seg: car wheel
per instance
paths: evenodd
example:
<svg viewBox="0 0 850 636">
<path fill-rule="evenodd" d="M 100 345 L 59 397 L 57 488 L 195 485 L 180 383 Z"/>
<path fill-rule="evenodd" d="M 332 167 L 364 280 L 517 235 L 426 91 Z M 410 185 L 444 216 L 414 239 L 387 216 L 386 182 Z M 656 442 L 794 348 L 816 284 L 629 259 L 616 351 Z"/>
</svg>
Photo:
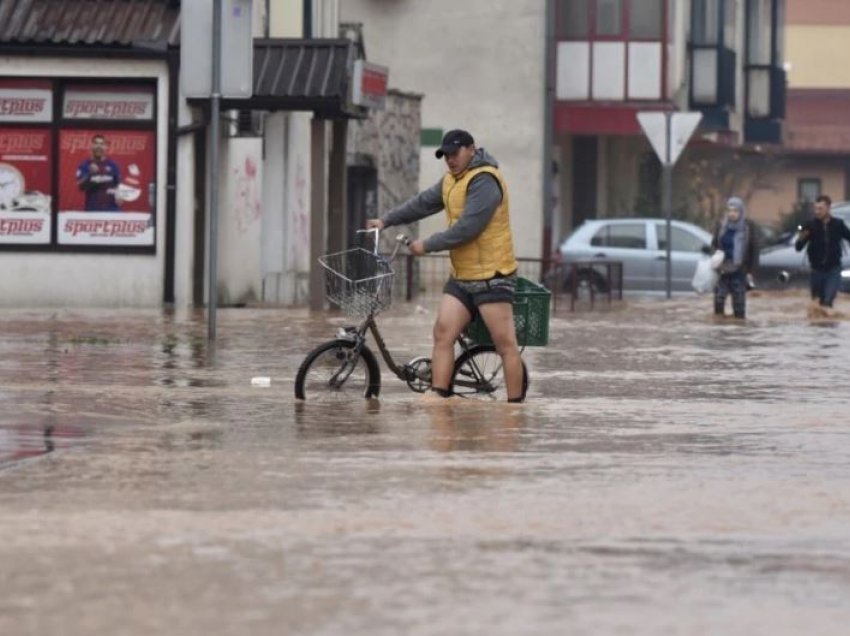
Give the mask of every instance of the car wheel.
<svg viewBox="0 0 850 636">
<path fill-rule="evenodd" d="M 604 277 L 597 271 L 590 269 L 584 269 L 577 272 L 572 272 L 565 278 L 564 282 L 563 291 L 570 293 L 573 289 L 573 276 L 578 277 L 575 283 L 576 292 L 580 295 L 585 294 L 589 294 L 592 290 L 594 294 L 608 292 L 608 284 Z"/>
</svg>

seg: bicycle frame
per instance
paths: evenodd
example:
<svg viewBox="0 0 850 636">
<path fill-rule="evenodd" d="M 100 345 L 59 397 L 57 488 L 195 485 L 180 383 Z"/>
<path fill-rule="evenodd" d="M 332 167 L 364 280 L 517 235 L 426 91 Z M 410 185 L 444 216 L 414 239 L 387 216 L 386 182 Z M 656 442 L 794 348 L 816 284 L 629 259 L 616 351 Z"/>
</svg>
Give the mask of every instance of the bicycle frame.
<svg viewBox="0 0 850 636">
<path fill-rule="evenodd" d="M 374 312 L 370 312 L 356 327 L 342 327 L 337 334 L 337 338 L 355 342 L 354 355 L 330 380 L 331 385 L 341 386 L 346 380 L 355 367 L 361 355 L 360 351 L 366 343 L 366 332 L 370 332 L 387 367 L 399 379 L 409 384 L 413 379 L 431 384 L 430 372 L 426 377 L 408 364 L 397 364 L 378 328 Z M 470 380 L 455 380 L 456 385 L 489 393 L 493 390 L 491 382 L 472 359 L 471 364 L 472 373 Z M 402 243 L 409 244 L 409 240 L 404 235 L 398 235 L 396 245 L 388 259 L 389 264 L 394 260 Z M 465 353 L 475 346 L 462 332 L 456 341 Z M 374 232 L 374 253 L 377 254 L 379 228 L 368 230 L 358 230 L 358 232 Z M 502 369 L 500 365 L 495 372 L 497 373 Z"/>
<path fill-rule="evenodd" d="M 354 368 L 360 357 L 360 350 L 367 342 L 366 332 L 370 332 L 387 367 L 397 378 L 405 382 L 416 380 L 424 381 L 430 383 L 430 377 L 421 375 L 407 364 L 399 365 L 390 352 L 375 320 L 375 316 L 371 314 L 356 327 L 341 328 L 336 336 L 340 339 L 346 339 L 356 343 L 355 354 L 350 361 L 337 372 L 330 381 L 334 384 L 342 384 Z M 490 381 L 472 359 L 471 364 L 472 372 L 470 380 L 461 380 L 455 379 L 455 384 L 464 388 L 481 389 L 485 392 L 493 391 Z M 472 344 L 461 334 L 456 341 L 464 352 L 468 351 L 477 345 Z M 501 366 L 496 369 L 497 373 L 501 370 Z"/>
</svg>

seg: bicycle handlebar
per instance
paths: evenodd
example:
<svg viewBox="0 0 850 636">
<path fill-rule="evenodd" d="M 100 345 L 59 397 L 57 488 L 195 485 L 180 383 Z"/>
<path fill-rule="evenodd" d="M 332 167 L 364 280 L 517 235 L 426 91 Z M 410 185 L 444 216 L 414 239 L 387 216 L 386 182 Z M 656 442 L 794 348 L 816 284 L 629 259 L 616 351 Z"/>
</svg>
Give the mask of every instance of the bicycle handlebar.
<svg viewBox="0 0 850 636">
<path fill-rule="evenodd" d="M 374 232 L 374 238 L 373 253 L 377 255 L 378 251 L 380 228 L 374 227 L 375 228 L 359 229 L 355 232 L 359 234 L 364 233 Z"/>
<path fill-rule="evenodd" d="M 388 260 L 393 262 L 401 245 L 409 246 L 411 243 L 411 239 L 402 233 L 398 233 L 395 238 L 396 244 Z M 356 230 L 357 234 L 366 233 L 374 233 L 373 242 L 374 240 L 373 250 L 373 254 L 377 255 L 378 251 L 379 239 L 381 228 L 377 227 L 369 228 Z"/>
</svg>

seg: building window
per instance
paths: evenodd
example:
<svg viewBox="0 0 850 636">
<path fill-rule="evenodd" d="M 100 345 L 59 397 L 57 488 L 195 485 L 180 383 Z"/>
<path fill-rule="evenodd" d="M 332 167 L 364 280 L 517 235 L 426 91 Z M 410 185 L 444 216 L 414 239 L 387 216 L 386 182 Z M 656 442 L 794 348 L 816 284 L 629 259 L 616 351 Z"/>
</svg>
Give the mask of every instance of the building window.
<svg viewBox="0 0 850 636">
<path fill-rule="evenodd" d="M 0 78 L 0 99 L 5 105 L 0 114 L 0 246 L 24 246 L 47 250 L 59 248 L 94 247 L 117 251 L 154 253 L 155 249 L 156 137 L 156 82 L 97 79 Z"/>
<path fill-rule="evenodd" d="M 776 21 L 781 15 L 779 8 L 782 3 L 777 0 L 750 0 L 746 6 L 746 61 L 745 65 L 746 81 L 746 113 L 748 117 L 768 119 L 781 116 L 784 105 L 784 95 L 779 94 L 784 82 L 784 76 L 780 76 L 777 72 L 780 56 L 781 39 L 778 35 L 779 28 Z"/>
<path fill-rule="evenodd" d="M 590 28 L 589 9 L 589 5 L 592 0 L 565 0 L 560 3 L 559 8 L 558 32 L 561 37 L 569 39 L 585 39 L 588 37 Z"/>
<path fill-rule="evenodd" d="M 694 44 L 703 45 L 714 45 L 719 44 L 721 19 L 721 0 L 694 0 L 692 11 L 692 40 Z"/>
<path fill-rule="evenodd" d="M 748 32 L 747 63 L 753 64 L 767 65 L 771 63 L 771 42 L 772 38 L 771 17 L 771 0 L 752 0 L 747 4 L 748 16 Z"/>
<path fill-rule="evenodd" d="M 559 0 L 557 7 L 557 37 L 562 40 L 605 39 L 623 40 L 632 39 L 643 39 L 656 40 L 661 39 L 663 32 L 664 14 L 664 0 Z"/>
<path fill-rule="evenodd" d="M 798 200 L 803 203 L 812 204 L 821 194 L 821 180 L 817 178 L 800 178 L 798 181 Z"/>
<path fill-rule="evenodd" d="M 666 0 L 559 0 L 556 6 L 557 26 L 557 70 L 556 93 L 558 99 L 582 101 L 588 100 L 615 101 L 660 100 L 664 98 L 663 80 L 666 54 L 664 48 Z"/>
<path fill-rule="evenodd" d="M 622 36 L 623 32 L 622 24 L 623 20 L 623 11 L 622 0 L 596 0 L 597 15 L 596 26 L 596 32 L 597 36 L 610 37 Z"/>
<path fill-rule="evenodd" d="M 630 4 L 629 25 L 629 34 L 631 39 L 648 39 L 655 40 L 660 39 L 662 34 L 663 12 L 663 4 L 662 0 L 631 0 Z"/>
</svg>

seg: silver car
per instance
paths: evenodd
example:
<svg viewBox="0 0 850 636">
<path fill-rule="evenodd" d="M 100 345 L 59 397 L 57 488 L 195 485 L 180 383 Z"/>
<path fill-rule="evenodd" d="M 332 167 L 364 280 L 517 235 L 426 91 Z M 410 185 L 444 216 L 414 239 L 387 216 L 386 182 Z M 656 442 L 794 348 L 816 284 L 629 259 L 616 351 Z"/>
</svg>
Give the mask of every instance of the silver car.
<svg viewBox="0 0 850 636">
<path fill-rule="evenodd" d="M 605 268 L 597 264 L 606 261 L 618 261 L 622 263 L 624 290 L 658 292 L 666 290 L 666 220 L 659 218 L 608 218 L 587 220 L 567 237 L 560 246 L 560 256 L 563 262 L 574 266 L 562 268 L 562 285 L 569 289 L 573 283 L 572 277 L 578 275 L 577 285 L 592 286 L 595 291 L 607 291 L 609 283 L 605 276 Z M 692 291 L 691 283 L 697 262 L 710 252 L 711 234 L 698 226 L 682 221 L 672 220 L 671 236 L 672 291 Z"/>
</svg>

